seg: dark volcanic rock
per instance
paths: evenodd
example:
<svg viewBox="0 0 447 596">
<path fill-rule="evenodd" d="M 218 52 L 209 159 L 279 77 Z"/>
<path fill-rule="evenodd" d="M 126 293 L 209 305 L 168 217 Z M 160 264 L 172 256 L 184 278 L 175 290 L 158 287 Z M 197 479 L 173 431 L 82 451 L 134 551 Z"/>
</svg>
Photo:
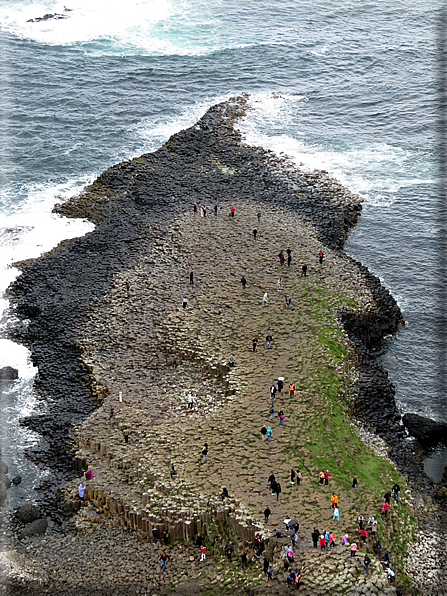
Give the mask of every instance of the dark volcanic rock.
<svg viewBox="0 0 447 596">
<path fill-rule="evenodd" d="M 12 477 L 12 481 L 11 479 L 12 484 L 16 485 L 20 484 L 22 480 L 21 476 L 17 476 L 13 478 Z"/>
<path fill-rule="evenodd" d="M 443 442 L 447 444 L 447 423 L 438 422 L 415 414 L 405 414 L 402 419 L 403 423 L 413 437 L 417 438 L 420 443 L 426 445 L 434 445 L 439 442 Z"/>
<path fill-rule="evenodd" d="M 0 369 L 0 380 L 14 380 L 18 379 L 18 370 L 13 368 L 9 366 L 7 366 Z"/>
<path fill-rule="evenodd" d="M 35 536 L 44 534 L 47 528 L 48 524 L 47 520 L 44 518 L 35 521 L 31 523 L 26 525 L 24 529 L 20 534 L 20 538 Z"/>
<path fill-rule="evenodd" d="M 30 523 L 40 518 L 42 514 L 39 508 L 31 504 L 26 504 L 18 509 L 15 513 L 16 518 L 20 520 L 21 522 L 26 523 Z"/>
</svg>

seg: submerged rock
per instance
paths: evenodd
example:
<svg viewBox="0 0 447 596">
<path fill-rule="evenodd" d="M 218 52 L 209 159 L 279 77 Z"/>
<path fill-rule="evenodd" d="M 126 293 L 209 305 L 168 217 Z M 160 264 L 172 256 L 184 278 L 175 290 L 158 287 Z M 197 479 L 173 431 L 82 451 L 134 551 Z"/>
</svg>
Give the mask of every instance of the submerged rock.
<svg viewBox="0 0 447 596">
<path fill-rule="evenodd" d="M 424 445 L 434 445 L 439 442 L 443 442 L 447 444 L 447 424 L 442 422 L 437 422 L 431 419 L 420 416 L 416 414 L 405 414 L 402 419 L 404 425 L 412 436 L 418 439 L 419 442 Z"/>
<path fill-rule="evenodd" d="M 0 380 L 14 380 L 18 379 L 18 370 L 13 368 L 9 366 L 7 366 L 0 369 Z"/>
</svg>

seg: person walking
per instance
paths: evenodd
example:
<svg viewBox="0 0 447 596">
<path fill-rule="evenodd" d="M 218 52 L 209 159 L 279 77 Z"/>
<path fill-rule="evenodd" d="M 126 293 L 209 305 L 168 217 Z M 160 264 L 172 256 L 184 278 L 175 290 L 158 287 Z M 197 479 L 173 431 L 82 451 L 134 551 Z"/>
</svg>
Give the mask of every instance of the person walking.
<svg viewBox="0 0 447 596">
<path fill-rule="evenodd" d="M 164 552 L 164 550 L 160 556 L 160 558 L 163 571 L 164 570 L 166 569 L 166 564 L 168 557 L 167 553 Z"/>
<path fill-rule="evenodd" d="M 229 561 L 231 562 L 231 555 L 233 551 L 233 548 L 229 540 L 228 540 L 226 544 L 224 549 L 224 553 L 228 560 Z"/>
<path fill-rule="evenodd" d="M 256 348 L 258 343 L 258 339 L 257 338 L 253 338 L 252 342 L 253 348 L 253 352 L 256 352 Z"/>
<path fill-rule="evenodd" d="M 281 485 L 279 482 L 276 482 L 275 492 L 276 494 L 277 500 L 277 502 L 279 498 L 279 494 L 282 492 Z"/>
<path fill-rule="evenodd" d="M 205 442 L 202 450 L 203 462 L 204 464 L 207 460 L 208 448 L 208 444 Z"/>
<path fill-rule="evenodd" d="M 346 534 L 344 534 L 341 541 L 342 546 L 346 546 L 346 545 L 348 541 L 349 536 Z"/>
<path fill-rule="evenodd" d="M 358 520 L 359 529 L 361 530 L 363 528 L 364 518 L 362 514 L 359 514 L 358 518 L 357 522 Z"/>
<path fill-rule="evenodd" d="M 246 276 L 242 276 L 241 281 L 243 291 L 244 290 L 245 290 L 247 282 L 246 278 L 244 277 Z"/>
<path fill-rule="evenodd" d="M 282 378 L 278 378 L 277 384 L 278 386 L 278 393 L 281 393 L 284 385 L 283 386 L 283 382 Z"/>
<path fill-rule="evenodd" d="M 270 441 L 272 437 L 272 430 L 270 426 L 267 429 L 267 442 L 271 442 Z"/>
<path fill-rule="evenodd" d="M 295 386 L 294 383 L 290 383 L 289 386 L 289 397 L 294 397 Z"/>
<path fill-rule="evenodd" d="M 258 232 L 257 228 L 254 228 L 253 230 L 253 234 L 255 241 L 257 237 L 257 232 Z"/>
<path fill-rule="evenodd" d="M 326 549 L 326 544 L 325 537 L 322 533 L 319 538 L 320 548 L 321 552 L 322 551 Z"/>
<path fill-rule="evenodd" d="M 329 482 L 329 478 L 331 474 L 332 473 L 328 470 L 327 469 L 324 473 L 325 486 L 328 486 Z"/>
<path fill-rule="evenodd" d="M 353 479 L 352 484 L 352 489 L 354 492 L 358 483 L 358 481 L 356 477 L 356 475 Z"/>
<path fill-rule="evenodd" d="M 126 287 L 126 291 L 127 295 L 129 294 L 130 290 L 130 282 L 127 278 L 125 282 Z"/>
<path fill-rule="evenodd" d="M 231 216 L 232 217 L 234 217 L 235 211 L 235 207 L 233 204 L 230 210 Z"/>
<path fill-rule="evenodd" d="M 114 410 L 113 403 L 110 407 L 109 420 L 114 416 Z"/>
<path fill-rule="evenodd" d="M 269 566 L 269 561 L 266 556 L 264 556 L 263 563 L 264 576 L 267 575 Z"/>
<path fill-rule="evenodd" d="M 81 483 L 78 488 L 78 495 L 81 502 L 82 503 L 84 502 L 84 498 L 86 487 Z"/>
<path fill-rule="evenodd" d="M 366 544 L 367 537 L 367 533 L 365 529 L 363 528 L 358 530 L 357 531 L 361 534 L 361 538 L 364 544 Z"/>
<path fill-rule="evenodd" d="M 196 204 L 194 202 L 193 209 L 194 214 L 197 214 L 198 210 L 198 208 Z"/>
<path fill-rule="evenodd" d="M 392 508 L 390 504 L 387 502 L 386 501 L 382 507 L 382 510 L 385 516 L 386 518 L 387 516 L 388 510 Z"/>
<path fill-rule="evenodd" d="M 188 397 L 188 409 L 192 409 L 195 401 L 195 399 L 192 394 L 189 394 Z"/>
<path fill-rule="evenodd" d="M 231 354 L 229 358 L 229 365 L 230 367 L 234 367 L 235 365 L 235 359 L 233 354 Z"/>
<path fill-rule="evenodd" d="M 385 502 L 389 505 L 390 505 L 391 493 L 390 491 L 387 491 L 384 496 Z"/>
<path fill-rule="evenodd" d="M 338 506 L 335 506 L 334 510 L 333 519 L 332 517 L 333 521 L 335 518 L 339 523 L 339 510 Z"/>
<path fill-rule="evenodd" d="M 269 349 L 271 344 L 272 340 L 273 339 L 271 334 L 268 334 L 266 337 L 266 345 L 267 349 Z"/>
<path fill-rule="evenodd" d="M 122 432 L 123 432 L 124 439 L 126 444 L 128 443 L 129 435 L 129 431 L 127 427 L 127 425 Z"/>
<path fill-rule="evenodd" d="M 290 307 L 291 302 L 291 298 L 286 296 L 285 300 L 286 304 L 286 308 L 289 309 Z"/>
<path fill-rule="evenodd" d="M 320 534 L 317 528 L 315 527 L 311 535 L 312 540 L 313 548 L 317 548 L 319 536 Z"/>
<path fill-rule="evenodd" d="M 291 263 L 292 258 L 291 255 L 291 251 L 290 247 L 288 247 L 287 252 L 287 264 L 289 268 Z"/>
<path fill-rule="evenodd" d="M 282 291 L 281 290 L 282 280 L 281 276 L 278 280 L 278 292 Z"/>
<path fill-rule="evenodd" d="M 260 431 L 263 438 L 263 442 L 264 441 L 266 440 L 267 430 L 264 424 Z"/>
<path fill-rule="evenodd" d="M 338 498 L 336 494 L 334 493 L 332 493 L 331 500 L 331 506 L 333 510 L 337 505 L 338 501 Z"/>
<path fill-rule="evenodd" d="M 246 568 L 247 566 L 247 553 L 245 552 L 241 554 L 241 565 L 242 569 Z"/>
<path fill-rule="evenodd" d="M 201 562 L 206 560 L 206 547 L 205 545 L 201 545 L 201 558 L 200 560 Z"/>
<path fill-rule="evenodd" d="M 214 207 L 214 215 L 217 216 L 218 209 L 218 205 L 216 204 Z"/>
<path fill-rule="evenodd" d="M 365 571 L 365 575 L 368 575 L 369 573 L 369 566 L 371 562 L 371 560 L 367 553 L 366 555 L 365 553 L 364 559 Z"/>
<path fill-rule="evenodd" d="M 271 420 L 273 419 L 274 411 L 275 413 L 274 408 L 273 404 L 272 404 L 269 409 L 270 419 Z"/>
<path fill-rule="evenodd" d="M 281 409 L 278 415 L 279 415 L 279 425 L 283 425 L 284 423 L 284 418 L 285 418 L 284 414 L 282 410 Z"/>
<path fill-rule="evenodd" d="M 350 546 L 350 554 L 351 558 L 354 558 L 356 554 L 357 549 L 357 545 L 354 541 Z"/>
<path fill-rule="evenodd" d="M 324 255 L 322 251 L 320 251 L 319 254 L 319 260 L 320 266 L 323 262 L 323 259 Z"/>
<path fill-rule="evenodd" d="M 301 277 L 307 277 L 307 266 L 305 263 L 302 267 L 302 270 Z"/>
<path fill-rule="evenodd" d="M 189 277 L 189 283 L 190 285 L 194 285 L 194 281 L 193 277 L 194 277 L 193 273 L 191 270 Z"/>
<path fill-rule="evenodd" d="M 167 545 L 169 544 L 170 540 L 170 534 L 168 529 L 165 529 L 163 533 L 164 544 Z"/>
<path fill-rule="evenodd" d="M 203 217 L 206 217 L 207 212 L 207 208 L 204 204 L 202 207 Z"/>
<path fill-rule="evenodd" d="M 269 517 L 271 515 L 271 511 L 268 505 L 264 511 L 264 516 L 265 522 L 267 525 Z"/>
<path fill-rule="evenodd" d="M 281 266 L 284 265 L 285 261 L 285 258 L 282 250 L 279 255 L 280 264 Z"/>
<path fill-rule="evenodd" d="M 296 473 L 294 469 L 292 468 L 291 467 L 290 474 L 290 484 L 294 485 L 296 476 Z"/>
<path fill-rule="evenodd" d="M 158 539 L 158 528 L 153 528 L 152 532 L 153 536 L 153 543 L 156 544 Z"/>
<path fill-rule="evenodd" d="M 297 482 L 297 486 L 300 486 L 302 477 L 302 474 L 298 469 L 296 475 Z"/>
<path fill-rule="evenodd" d="M 267 306 L 268 302 L 268 296 L 266 291 L 263 296 L 263 306 Z"/>
<path fill-rule="evenodd" d="M 186 308 L 188 303 L 188 300 L 185 296 L 182 301 L 183 310 L 184 309 Z"/>
<path fill-rule="evenodd" d="M 394 499 L 395 499 L 397 503 L 399 499 L 400 486 L 396 482 L 393 486 L 393 493 Z"/>
<path fill-rule="evenodd" d="M 257 214 L 258 222 L 259 224 L 261 216 L 261 212 L 259 211 Z"/>
<path fill-rule="evenodd" d="M 272 400 L 275 400 L 276 392 L 277 390 L 275 385 L 273 383 L 270 388 L 270 396 Z"/>
</svg>

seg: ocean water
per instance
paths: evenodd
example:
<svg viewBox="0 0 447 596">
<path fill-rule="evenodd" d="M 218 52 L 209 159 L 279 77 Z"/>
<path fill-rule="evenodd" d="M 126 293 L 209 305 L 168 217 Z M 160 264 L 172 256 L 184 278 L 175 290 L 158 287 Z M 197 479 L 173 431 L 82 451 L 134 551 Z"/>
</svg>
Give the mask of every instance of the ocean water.
<svg viewBox="0 0 447 596">
<path fill-rule="evenodd" d="M 438 279 L 436 153 L 438 99 L 436 93 L 437 25 L 441 2 L 349 1 L 344 2 L 247 0 L 243 3 L 232 0 L 67 0 L 2 0 L 0 7 L 0 292 L 18 275 L 11 262 L 43 253 L 64 238 L 87 233 L 93 226 L 87 222 L 62 220 L 50 214 L 54 203 L 69 197 L 114 163 L 158 148 L 174 133 L 194 123 L 213 104 L 241 92 L 250 92 L 252 109 L 240 126 L 246 141 L 284 153 L 304 167 L 325 169 L 365 199 L 363 214 L 345 247 L 349 254 L 365 263 L 388 287 L 400 303 L 407 325 L 394 337 L 387 339 L 380 355 L 396 386 L 396 398 L 402 410 L 447 419 L 445 401 L 436 383 L 439 347 L 435 320 L 440 307 L 436 289 Z M 1 392 L 0 448 L 13 474 L 22 473 L 23 483 L 8 493 L 11 506 L 33 495 L 33 488 L 44 473 L 22 458 L 22 450 L 37 438 L 18 425 L 17 420 L 37 404 L 32 392 L 33 369 L 25 348 L 0 340 L 0 366 L 9 364 L 19 368 L 21 379 Z M 48 13 L 59 13 L 64 19 L 27 22 Z"/>
</svg>

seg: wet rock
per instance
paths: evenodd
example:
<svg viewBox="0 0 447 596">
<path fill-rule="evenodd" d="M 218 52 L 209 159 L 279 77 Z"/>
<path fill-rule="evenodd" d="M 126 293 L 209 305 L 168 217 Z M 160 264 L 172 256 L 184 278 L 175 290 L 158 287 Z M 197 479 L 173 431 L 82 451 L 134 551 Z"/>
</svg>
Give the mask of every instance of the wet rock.
<svg viewBox="0 0 447 596">
<path fill-rule="evenodd" d="M 0 482 L 0 505 L 1 505 L 5 502 L 7 495 L 7 490 L 5 485 Z"/>
<path fill-rule="evenodd" d="M 4 474 L 0 472 L 0 483 L 4 485 L 7 489 L 9 489 L 11 485 L 11 480 Z"/>
<path fill-rule="evenodd" d="M 409 433 L 419 441 L 422 445 L 434 445 L 439 442 L 443 442 L 447 444 L 447 423 L 439 422 L 414 414 L 405 414 L 402 420 Z"/>
<path fill-rule="evenodd" d="M 5 474 L 7 474 L 9 469 L 7 464 L 2 461 L 0 461 L 0 473 Z"/>
<path fill-rule="evenodd" d="M 11 483 L 15 485 L 19 485 L 20 484 L 22 480 L 21 476 L 17 476 L 13 478 L 12 477 Z"/>
<path fill-rule="evenodd" d="M 14 380 L 18 379 L 18 370 L 13 368 L 9 366 L 7 366 L 0 369 L 0 380 Z"/>
<path fill-rule="evenodd" d="M 41 517 L 41 512 L 39 508 L 29 503 L 18 509 L 15 513 L 16 518 L 20 520 L 21 522 L 25 523 L 29 523 L 33 522 Z"/>
<path fill-rule="evenodd" d="M 32 523 L 26 525 L 24 529 L 20 534 L 20 538 L 36 536 L 44 534 L 47 528 L 48 524 L 47 519 L 43 518 L 32 522 Z"/>
</svg>

